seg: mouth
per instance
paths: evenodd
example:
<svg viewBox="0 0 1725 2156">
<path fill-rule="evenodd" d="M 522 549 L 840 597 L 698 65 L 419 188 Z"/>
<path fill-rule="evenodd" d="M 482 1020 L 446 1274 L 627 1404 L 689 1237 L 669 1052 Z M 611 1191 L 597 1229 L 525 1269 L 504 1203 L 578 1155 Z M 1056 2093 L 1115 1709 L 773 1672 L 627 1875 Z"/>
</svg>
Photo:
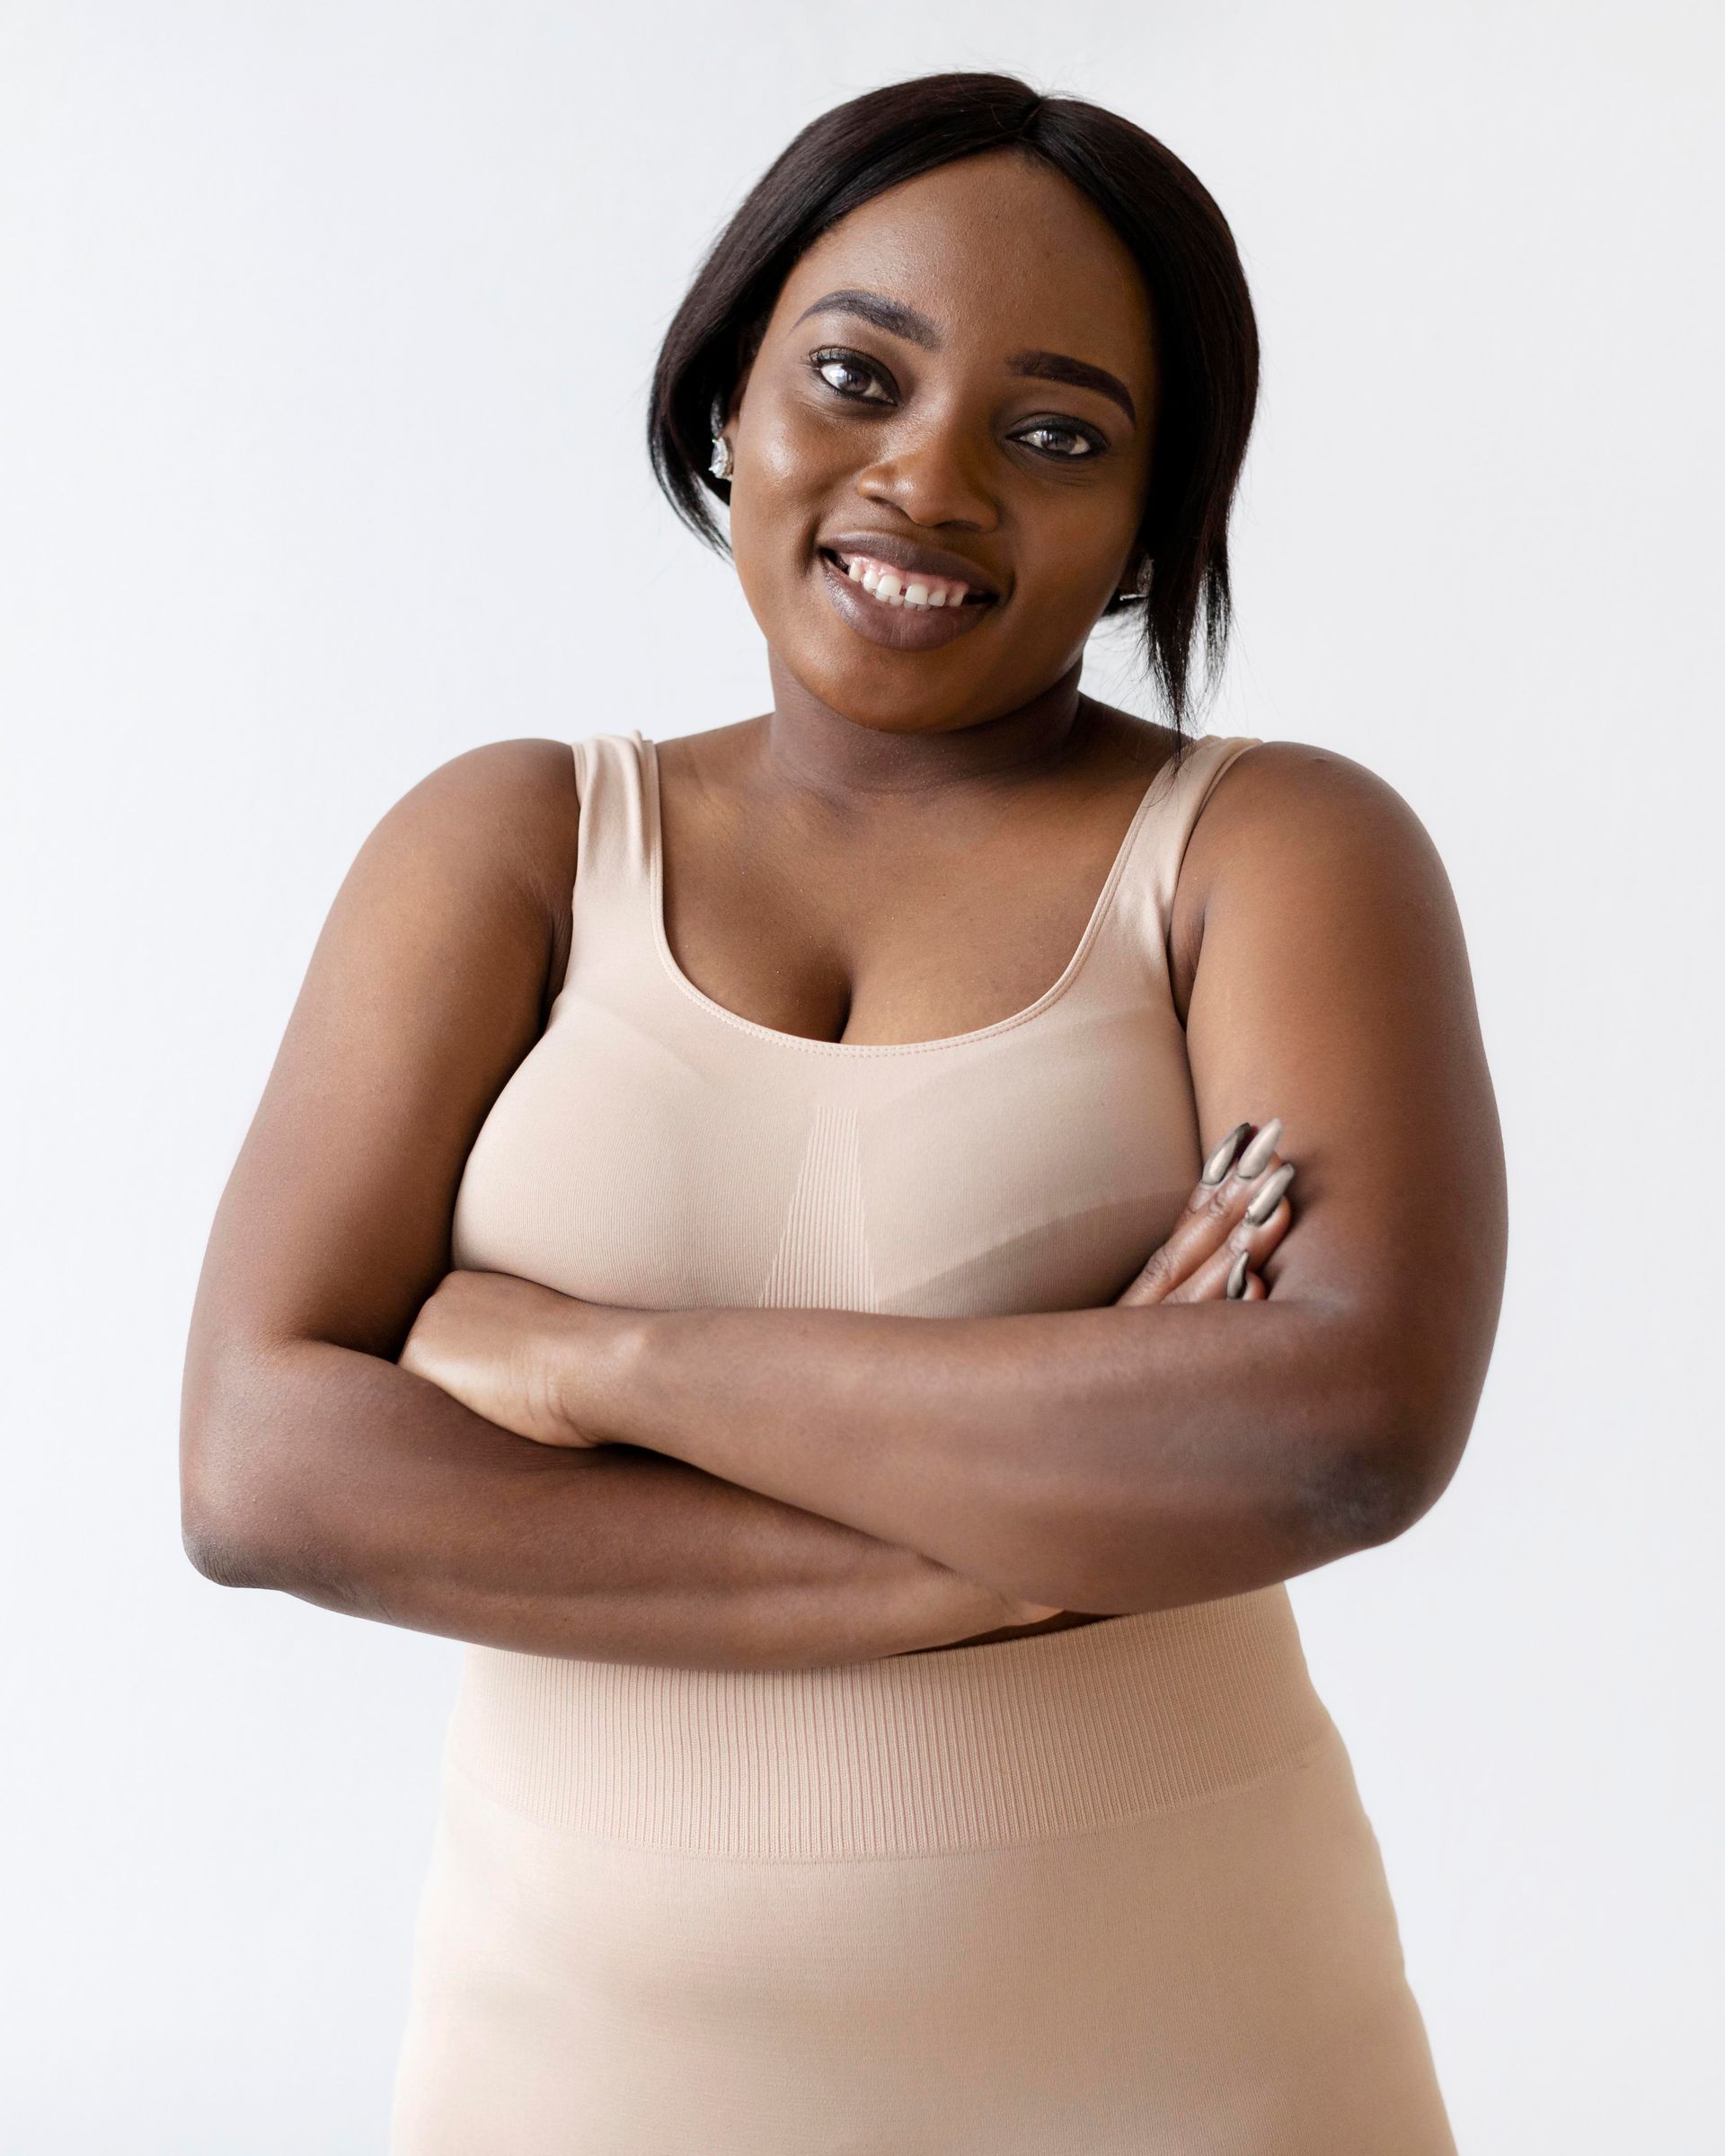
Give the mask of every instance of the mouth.
<svg viewBox="0 0 1725 2156">
<path fill-rule="evenodd" d="M 862 552 L 851 553 L 824 547 L 818 550 L 825 560 L 882 605 L 935 610 L 960 605 L 979 606 L 994 603 L 992 595 L 955 579 L 904 570 Z"/>
<path fill-rule="evenodd" d="M 976 627 L 999 603 L 992 595 L 972 590 L 955 579 L 900 570 L 862 554 L 851 555 L 821 546 L 816 550 L 830 602 L 840 617 L 869 641 L 898 649 L 928 649 L 945 644 Z"/>
</svg>

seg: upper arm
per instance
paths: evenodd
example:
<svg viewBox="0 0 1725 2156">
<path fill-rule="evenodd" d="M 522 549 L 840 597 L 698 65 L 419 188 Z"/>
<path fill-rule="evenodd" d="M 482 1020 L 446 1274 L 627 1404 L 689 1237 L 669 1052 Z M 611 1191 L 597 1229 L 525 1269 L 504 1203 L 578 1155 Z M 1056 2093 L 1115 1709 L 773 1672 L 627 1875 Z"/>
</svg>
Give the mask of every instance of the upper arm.
<svg viewBox="0 0 1725 2156">
<path fill-rule="evenodd" d="M 297 1340 L 320 1339 L 394 1360 L 419 1308 L 448 1267 L 450 1222 L 462 1166 L 491 1105 L 542 1029 L 545 999 L 572 885 L 577 802 L 568 744 L 522 738 L 472 749 L 432 771 L 386 812 L 361 847 L 323 923 L 260 1103 L 218 1206 L 192 1311 L 182 1408 L 184 1502 L 195 1511 L 204 1434 L 271 1351 Z"/>
<path fill-rule="evenodd" d="M 1467 1439 L 1495 1337 L 1506 1261 L 1507 1206 L 1501 1138 L 1460 920 L 1446 874 L 1423 825 L 1390 785 L 1345 756 L 1295 743 L 1268 743 L 1244 753 L 1220 778 L 1191 834 L 1177 896 L 1172 935 L 1192 962 L 1186 1034 L 1202 1136 L 1208 1145 L 1239 1121 L 1284 1118 L 1279 1153 L 1296 1164 L 1291 1229 L 1263 1268 L 1272 1295 L 1313 1305 L 1353 1366 L 1381 1382 L 1384 1445 L 1370 1467 L 1392 1521 L 1403 1525 L 1435 1498 L 1453 1472 Z"/>
</svg>

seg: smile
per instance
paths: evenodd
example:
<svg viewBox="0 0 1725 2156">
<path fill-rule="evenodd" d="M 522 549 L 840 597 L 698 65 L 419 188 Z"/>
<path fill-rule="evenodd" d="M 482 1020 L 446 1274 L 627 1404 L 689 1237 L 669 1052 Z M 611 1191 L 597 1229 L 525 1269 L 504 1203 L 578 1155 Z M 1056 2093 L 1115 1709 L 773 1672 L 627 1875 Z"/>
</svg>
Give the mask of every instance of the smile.
<svg viewBox="0 0 1725 2156">
<path fill-rule="evenodd" d="M 818 550 L 823 578 L 835 610 L 847 623 L 872 642 L 900 649 L 928 649 L 949 642 L 975 627 L 997 604 L 990 596 L 973 592 L 959 580 L 901 570 L 862 554 L 840 555 L 824 548 Z"/>
<path fill-rule="evenodd" d="M 987 603 L 987 594 L 973 593 L 966 584 L 956 579 L 900 570 L 860 552 L 852 556 L 829 551 L 827 556 L 852 581 L 858 582 L 880 604 L 935 608 L 950 605 Z"/>
</svg>

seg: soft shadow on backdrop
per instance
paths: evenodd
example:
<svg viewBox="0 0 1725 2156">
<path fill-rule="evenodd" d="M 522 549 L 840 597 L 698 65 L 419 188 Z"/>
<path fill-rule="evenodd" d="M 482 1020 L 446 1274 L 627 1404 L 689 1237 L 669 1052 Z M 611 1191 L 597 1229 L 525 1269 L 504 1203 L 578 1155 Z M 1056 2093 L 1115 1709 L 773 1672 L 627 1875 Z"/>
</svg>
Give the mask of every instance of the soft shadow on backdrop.
<svg viewBox="0 0 1725 2156">
<path fill-rule="evenodd" d="M 1676 5 L 1120 9 L 882 3 L 859 20 L 781 4 L 698 22 L 525 5 L 14 5 L 0 35 L 0 658 L 13 1055 L 7 1065 L 5 1781 L 6 1956 L 0 2145 L 32 2152 L 270 2156 L 379 2148 L 459 1646 L 209 1585 L 180 1553 L 175 1446 L 184 1325 L 209 1223 L 326 909 L 366 831 L 419 775 L 478 741 L 637 726 L 661 738 L 765 709 L 763 648 L 730 571 L 674 526 L 641 448 L 650 358 L 694 261 L 766 160 L 815 112 L 869 84 L 946 66 L 1000 66 L 1119 109 L 1164 138 L 1217 195 L 1241 243 L 1265 342 L 1264 394 L 1234 526 L 1239 631 L 1210 729 L 1328 744 L 1387 777 L 1431 830 L 1464 918 L 1511 1171 L 1511 1268 L 1494 1363 L 1467 1458 L 1441 1503 L 1407 1536 L 1293 1584 L 1314 1677 L 1349 1737 L 1460 2143 L 1473 2156 L 1706 2147 L 1721 2100 L 1696 2064 L 1717 2025 L 1718 1407 L 1696 1344 L 1716 1268 L 1719 876 L 1720 332 L 1706 126 L 1721 56 L 1712 13 Z M 1144 711 L 1122 641 L 1098 634 L 1085 687 Z"/>
</svg>

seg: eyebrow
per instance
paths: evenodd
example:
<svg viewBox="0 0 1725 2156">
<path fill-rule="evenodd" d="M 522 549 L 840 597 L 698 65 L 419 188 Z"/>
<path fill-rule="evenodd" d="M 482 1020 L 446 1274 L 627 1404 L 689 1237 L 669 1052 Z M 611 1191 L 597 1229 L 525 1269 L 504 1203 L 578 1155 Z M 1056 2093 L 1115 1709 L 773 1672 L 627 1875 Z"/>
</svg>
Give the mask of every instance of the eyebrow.
<svg viewBox="0 0 1725 2156">
<path fill-rule="evenodd" d="M 862 288 L 842 288 L 828 293 L 803 310 L 791 327 L 819 313 L 852 314 L 924 349 L 936 351 L 941 346 L 940 330 L 929 316 L 905 303 Z M 1106 369 L 1067 355 L 1039 349 L 1028 349 L 1007 355 L 1005 369 L 1015 376 L 1050 380 L 1095 391 L 1118 404 L 1136 427 L 1137 419 L 1134 400 L 1123 382 Z"/>
</svg>

